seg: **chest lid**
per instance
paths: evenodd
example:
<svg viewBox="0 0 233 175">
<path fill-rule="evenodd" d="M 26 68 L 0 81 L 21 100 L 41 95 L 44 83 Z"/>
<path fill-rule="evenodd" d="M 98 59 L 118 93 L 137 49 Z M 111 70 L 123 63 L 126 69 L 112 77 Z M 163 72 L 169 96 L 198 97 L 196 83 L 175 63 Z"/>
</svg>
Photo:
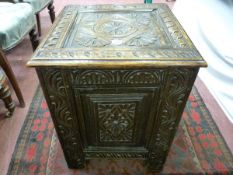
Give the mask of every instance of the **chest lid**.
<svg viewBox="0 0 233 175">
<path fill-rule="evenodd" d="M 168 7 L 164 4 L 133 4 L 131 5 L 108 5 L 86 6 L 66 6 L 57 18 L 50 31 L 38 48 L 27 65 L 35 67 L 46 66 L 56 66 L 67 67 L 65 66 L 84 68 L 140 68 L 149 67 L 154 68 L 174 66 L 203 67 L 207 65 L 181 26 Z"/>
</svg>

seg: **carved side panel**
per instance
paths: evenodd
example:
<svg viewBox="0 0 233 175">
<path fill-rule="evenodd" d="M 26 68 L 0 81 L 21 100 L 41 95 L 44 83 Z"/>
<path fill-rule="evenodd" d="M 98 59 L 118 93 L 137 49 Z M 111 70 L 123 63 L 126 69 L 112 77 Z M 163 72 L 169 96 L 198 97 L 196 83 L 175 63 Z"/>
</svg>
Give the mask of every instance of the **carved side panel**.
<svg viewBox="0 0 233 175">
<path fill-rule="evenodd" d="M 191 69 L 181 68 L 179 69 L 171 69 L 169 72 L 166 85 L 159 103 L 160 104 L 156 123 L 154 124 L 154 128 L 151 135 L 151 138 L 148 149 L 149 149 L 149 166 L 154 169 L 161 170 L 165 161 L 171 144 L 177 129 L 184 108 L 189 94 L 191 90 L 198 71 L 198 69 Z"/>
<path fill-rule="evenodd" d="M 74 111 L 73 111 L 71 103 L 69 99 L 69 93 L 68 95 L 69 87 L 65 82 L 63 73 L 60 70 L 43 68 L 44 69 L 37 69 L 38 77 L 39 75 L 40 82 L 43 88 L 44 92 L 51 114 L 59 139 L 61 144 L 69 167 L 72 168 L 78 168 L 82 167 L 84 163 L 84 159 L 83 148 L 80 137 L 79 128 L 76 116 Z"/>
</svg>

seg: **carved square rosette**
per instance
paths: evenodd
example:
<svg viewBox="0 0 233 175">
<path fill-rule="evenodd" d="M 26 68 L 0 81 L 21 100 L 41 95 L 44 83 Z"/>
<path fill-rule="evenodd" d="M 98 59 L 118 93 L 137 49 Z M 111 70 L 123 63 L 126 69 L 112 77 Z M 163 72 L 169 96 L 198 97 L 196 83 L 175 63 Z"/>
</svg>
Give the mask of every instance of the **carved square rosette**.
<svg viewBox="0 0 233 175">
<path fill-rule="evenodd" d="M 97 105 L 98 124 L 99 132 L 99 141 L 103 143 L 106 142 L 128 142 L 132 141 L 133 137 L 134 124 L 135 118 L 135 114 L 136 104 L 134 103 L 130 103 L 124 102 L 126 103 L 101 103 Z"/>
</svg>

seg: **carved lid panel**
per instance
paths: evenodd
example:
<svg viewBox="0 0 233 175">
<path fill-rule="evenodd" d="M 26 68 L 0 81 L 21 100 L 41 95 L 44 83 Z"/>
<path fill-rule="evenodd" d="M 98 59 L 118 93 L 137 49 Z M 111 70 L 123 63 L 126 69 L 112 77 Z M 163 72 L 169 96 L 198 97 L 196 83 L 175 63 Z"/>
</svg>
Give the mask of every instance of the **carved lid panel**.
<svg viewBox="0 0 233 175">
<path fill-rule="evenodd" d="M 57 19 L 50 31 L 48 35 L 41 44 L 35 53 L 32 59 L 28 63 L 29 66 L 73 66 L 83 68 L 94 68 L 98 67 L 107 68 L 119 68 L 123 66 L 129 68 L 157 67 L 180 66 L 184 66 L 197 67 L 206 66 L 206 63 L 201 56 L 168 7 L 163 4 L 132 4 L 130 5 L 109 5 L 87 6 L 66 6 Z"/>
<path fill-rule="evenodd" d="M 69 48 L 84 48 L 88 47 L 95 48 L 114 48 L 118 49 L 122 48 L 127 49 L 136 49 L 141 47 L 158 48 L 167 48 L 172 47 L 171 41 L 165 31 L 161 29 L 162 27 L 159 23 L 157 16 L 157 8 L 149 11 L 127 12 L 121 12 L 123 11 L 112 13 L 108 12 L 85 13 L 81 13 L 77 16 L 77 20 L 75 22 L 74 29 L 68 35 L 66 39 L 67 42 L 62 47 Z"/>
</svg>

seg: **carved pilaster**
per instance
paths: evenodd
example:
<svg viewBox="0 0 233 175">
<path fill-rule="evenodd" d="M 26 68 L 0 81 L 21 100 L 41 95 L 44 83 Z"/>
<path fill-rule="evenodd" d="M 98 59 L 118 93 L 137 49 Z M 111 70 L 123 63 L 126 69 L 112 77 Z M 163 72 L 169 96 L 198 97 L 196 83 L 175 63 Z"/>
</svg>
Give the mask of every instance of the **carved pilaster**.
<svg viewBox="0 0 233 175">
<path fill-rule="evenodd" d="M 37 70 L 38 75 L 44 91 L 46 98 L 51 114 L 55 127 L 57 133 L 61 144 L 69 167 L 72 168 L 82 168 L 84 165 L 84 158 L 83 147 L 79 131 L 79 127 L 76 115 L 72 108 L 71 102 L 69 98 L 68 90 L 69 86 L 65 81 L 64 75 L 62 71 L 54 69 L 48 69 L 44 68 L 46 69 Z"/>
<path fill-rule="evenodd" d="M 159 102 L 160 106 L 158 107 L 157 120 L 155 124 L 151 135 L 151 139 L 148 148 L 149 151 L 148 162 L 149 167 L 154 170 L 161 170 L 166 159 L 170 146 L 175 134 L 184 108 L 186 103 L 186 101 L 190 92 L 198 71 L 198 69 L 190 69 L 182 68 L 180 69 L 171 69 L 168 74 L 167 81 L 162 96 L 161 100 Z"/>
</svg>

